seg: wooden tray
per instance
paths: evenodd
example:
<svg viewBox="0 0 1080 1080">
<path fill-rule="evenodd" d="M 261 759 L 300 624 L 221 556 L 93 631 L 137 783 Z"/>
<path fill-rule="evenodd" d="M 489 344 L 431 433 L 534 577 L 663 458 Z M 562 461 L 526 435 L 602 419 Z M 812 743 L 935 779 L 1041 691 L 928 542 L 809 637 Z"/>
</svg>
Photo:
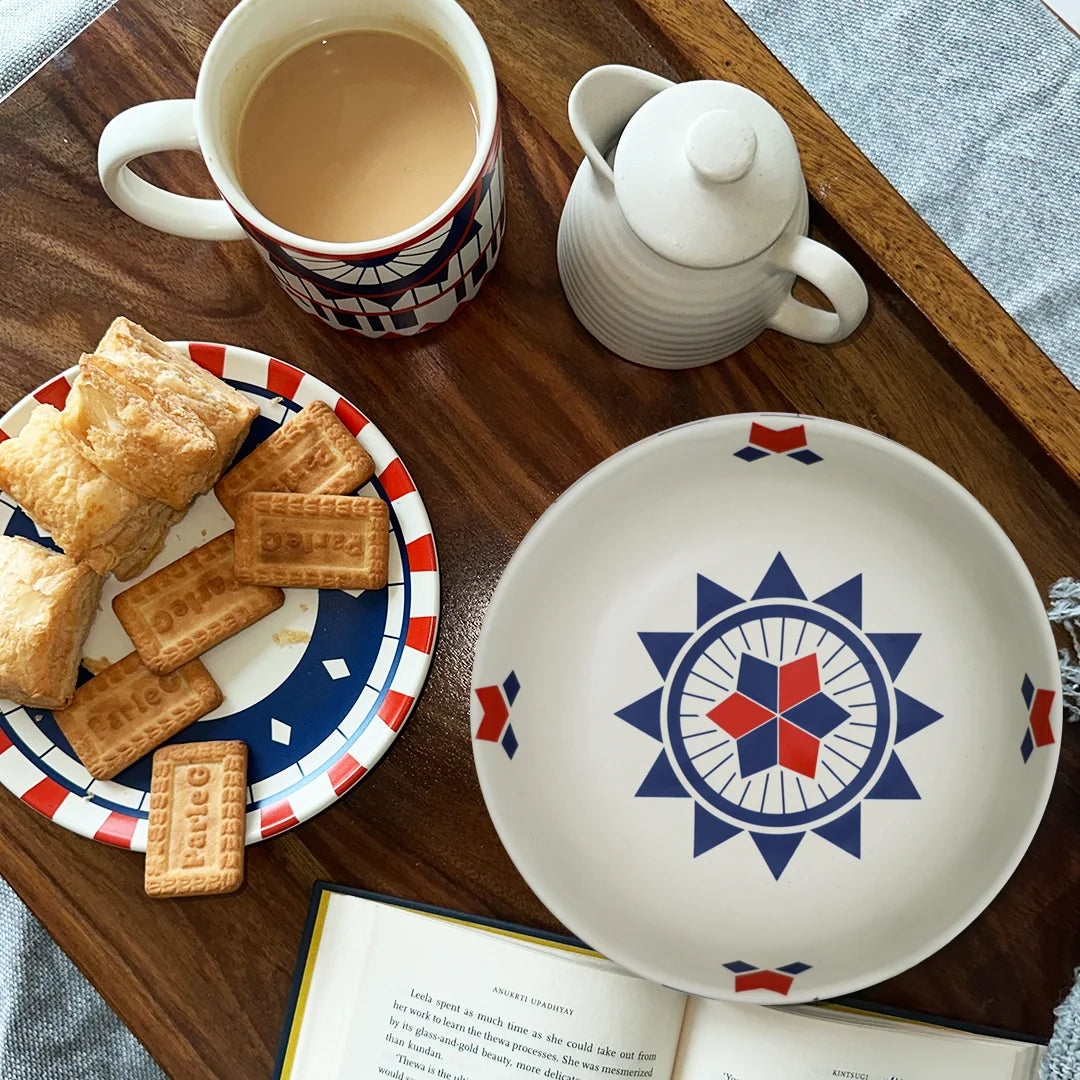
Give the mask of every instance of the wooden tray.
<svg viewBox="0 0 1080 1080">
<path fill-rule="evenodd" d="M 0 107 L 0 409 L 8 406 L 92 345 L 113 316 L 123 311 L 164 337 L 233 342 L 290 360 L 328 382 L 365 409 L 409 461 L 439 536 L 444 577 L 443 626 L 427 690 L 392 753 L 347 798 L 309 823 L 249 851 L 247 884 L 237 896 L 186 902 L 151 901 L 142 894 L 142 858 L 70 835 L 0 791 L 0 870 L 173 1078 L 248 1079 L 269 1074 L 311 885 L 318 877 L 547 928 L 555 924 L 517 875 L 499 844 L 479 796 L 468 738 L 468 687 L 474 641 L 489 594 L 521 536 L 564 487 L 613 451 L 662 428 L 704 416 L 744 410 L 790 410 L 835 417 L 892 436 L 950 471 L 982 501 L 1010 533 L 1041 587 L 1080 568 L 1075 480 L 1080 474 L 1080 424 L 1073 389 L 720 0 L 623 0 L 603 5 L 561 0 L 465 0 L 490 45 L 502 87 L 509 229 L 499 263 L 478 299 L 442 330 L 414 341 L 359 342 L 327 331 L 280 294 L 249 245 L 190 242 L 143 228 L 114 209 L 96 183 L 95 149 L 100 130 L 115 112 L 147 99 L 191 96 L 200 58 L 229 1 L 123 0 Z M 578 326 L 563 299 L 555 267 L 556 222 L 579 156 L 564 111 L 569 90 L 584 70 L 606 61 L 636 64 L 677 79 L 718 76 L 743 82 L 776 103 L 795 130 L 810 184 L 814 233 L 852 260 L 869 283 L 871 312 L 858 334 L 835 348 L 816 347 L 769 334 L 722 364 L 683 374 L 636 368 L 609 355 Z M 1071 983 L 1080 910 L 1080 861 L 1060 858 L 1080 843 L 1080 765 L 1068 731 L 1051 806 L 1029 855 L 988 912 L 946 950 L 867 994 L 880 1001 L 1038 1034 L 1050 1031 L 1052 1007 Z M 193 154 L 145 164 L 146 174 L 192 193 L 207 193 L 205 175 Z"/>
</svg>

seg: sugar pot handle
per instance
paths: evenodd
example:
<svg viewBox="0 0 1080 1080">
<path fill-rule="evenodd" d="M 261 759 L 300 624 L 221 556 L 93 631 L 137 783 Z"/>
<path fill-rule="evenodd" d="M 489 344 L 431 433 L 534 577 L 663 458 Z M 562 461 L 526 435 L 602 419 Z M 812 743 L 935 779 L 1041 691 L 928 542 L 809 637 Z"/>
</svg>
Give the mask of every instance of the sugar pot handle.
<svg viewBox="0 0 1080 1080">
<path fill-rule="evenodd" d="M 802 303 L 788 294 L 766 323 L 767 327 L 801 340 L 817 343 L 829 343 L 839 341 L 853 332 L 865 316 L 868 300 L 865 284 L 850 263 L 832 249 L 807 237 L 798 234 L 782 237 L 769 254 L 777 269 L 787 271 L 807 280 L 824 294 L 835 310 L 828 311 Z"/>
</svg>

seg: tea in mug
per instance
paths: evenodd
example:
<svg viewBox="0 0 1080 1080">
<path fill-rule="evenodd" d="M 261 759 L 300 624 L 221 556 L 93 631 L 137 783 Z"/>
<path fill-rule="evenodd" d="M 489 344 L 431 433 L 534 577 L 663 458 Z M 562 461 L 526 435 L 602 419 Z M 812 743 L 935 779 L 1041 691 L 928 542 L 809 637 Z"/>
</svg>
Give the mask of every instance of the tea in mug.
<svg viewBox="0 0 1080 1080">
<path fill-rule="evenodd" d="M 265 75 L 250 99 L 240 122 L 237 150 L 238 183 L 249 200 L 268 220 L 291 232 L 323 242 L 365 242 L 395 234 L 423 220 L 450 197 L 470 167 L 477 149 L 478 127 L 475 98 L 464 75 L 435 49 L 401 34 L 382 31 L 348 31 L 311 42 L 284 58 Z"/>
</svg>

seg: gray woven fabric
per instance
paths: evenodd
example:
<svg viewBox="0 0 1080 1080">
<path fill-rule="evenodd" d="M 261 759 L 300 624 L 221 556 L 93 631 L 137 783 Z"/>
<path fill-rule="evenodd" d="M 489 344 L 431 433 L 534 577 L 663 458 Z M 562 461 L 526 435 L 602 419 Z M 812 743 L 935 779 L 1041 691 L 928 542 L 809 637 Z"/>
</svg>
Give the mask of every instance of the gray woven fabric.
<svg viewBox="0 0 1080 1080">
<path fill-rule="evenodd" d="M 116 0 L 0 0 L 0 101 L 9 94 L 53 55 L 62 48 Z"/>
<path fill-rule="evenodd" d="M 131 1035 L 13 893 L 6 883 L 0 880 L 0 1080 L 161 1080 L 164 1075 L 136 1039 Z"/>
<path fill-rule="evenodd" d="M 975 0 L 969 3 L 908 0 L 728 0 L 737 12 L 995 297 L 1079 388 L 1080 374 L 1080 40 L 1038 0 Z"/>
<path fill-rule="evenodd" d="M 1056 1020 L 1053 1036 L 1042 1064 L 1042 1080 L 1076 1080 L 1080 1073 L 1080 969 L 1078 969 L 1076 982 L 1070 994 L 1056 1011 Z"/>
</svg>

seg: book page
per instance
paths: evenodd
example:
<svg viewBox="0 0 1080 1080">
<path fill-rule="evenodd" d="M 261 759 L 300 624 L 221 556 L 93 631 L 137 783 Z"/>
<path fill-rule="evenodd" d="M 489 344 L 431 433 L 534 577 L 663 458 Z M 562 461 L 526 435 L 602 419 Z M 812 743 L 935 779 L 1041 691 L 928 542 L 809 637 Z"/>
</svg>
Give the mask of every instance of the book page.
<svg viewBox="0 0 1080 1080">
<path fill-rule="evenodd" d="M 669 1080 L 686 1002 L 684 996 L 573 952 L 533 947 L 502 935 L 343 894 L 330 894 L 291 1069 L 282 1074 L 290 1080 L 501 1080 L 512 1077 L 552 1080 Z"/>
<path fill-rule="evenodd" d="M 826 1009 L 813 1016 L 779 1008 L 691 999 L 687 1006 L 683 1037 L 672 1080 L 931 1080 L 1034 1080 L 1038 1049 L 1029 1044 L 937 1031 L 933 1028 L 900 1022 L 875 1025 L 832 1019 Z"/>
</svg>

